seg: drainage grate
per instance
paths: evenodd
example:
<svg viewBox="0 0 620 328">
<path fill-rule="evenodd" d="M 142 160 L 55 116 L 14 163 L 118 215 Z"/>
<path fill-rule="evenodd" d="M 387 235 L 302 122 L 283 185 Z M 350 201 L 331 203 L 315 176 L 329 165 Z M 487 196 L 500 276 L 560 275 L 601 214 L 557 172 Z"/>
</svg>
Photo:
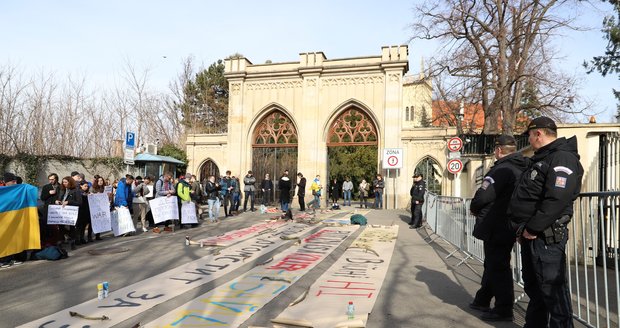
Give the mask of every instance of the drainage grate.
<svg viewBox="0 0 620 328">
<path fill-rule="evenodd" d="M 129 251 L 129 249 L 128 248 L 116 247 L 111 247 L 109 248 L 103 248 L 91 250 L 88 251 L 89 254 L 94 255 L 99 255 L 114 254 L 121 253 Z"/>
</svg>

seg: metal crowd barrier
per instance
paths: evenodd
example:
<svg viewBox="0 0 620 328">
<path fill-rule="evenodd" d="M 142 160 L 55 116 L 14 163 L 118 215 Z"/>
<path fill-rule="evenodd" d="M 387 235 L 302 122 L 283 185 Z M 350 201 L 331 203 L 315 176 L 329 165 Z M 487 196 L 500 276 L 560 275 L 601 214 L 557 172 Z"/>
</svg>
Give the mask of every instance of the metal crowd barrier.
<svg viewBox="0 0 620 328">
<path fill-rule="evenodd" d="M 617 222 L 620 217 L 620 192 L 597 192 L 595 193 L 581 193 L 575 204 L 575 212 L 569 227 L 569 241 L 567 245 L 568 271 L 569 288 L 573 299 L 573 310 L 575 319 L 589 327 L 620 327 L 619 315 L 620 311 L 620 266 L 618 254 L 620 250 L 620 227 Z M 483 242 L 471 236 L 476 219 L 469 211 L 470 201 L 457 197 L 439 196 L 428 191 L 423 212 L 427 223 L 435 235 L 453 245 L 455 249 L 446 258 L 454 256 L 459 252 L 463 254 L 457 266 L 464 263 L 474 270 L 467 262 L 470 258 L 484 262 Z M 516 283 L 522 286 L 520 247 L 516 242 L 512 257 L 513 276 Z M 515 302 L 525 295 L 521 294 Z"/>
</svg>

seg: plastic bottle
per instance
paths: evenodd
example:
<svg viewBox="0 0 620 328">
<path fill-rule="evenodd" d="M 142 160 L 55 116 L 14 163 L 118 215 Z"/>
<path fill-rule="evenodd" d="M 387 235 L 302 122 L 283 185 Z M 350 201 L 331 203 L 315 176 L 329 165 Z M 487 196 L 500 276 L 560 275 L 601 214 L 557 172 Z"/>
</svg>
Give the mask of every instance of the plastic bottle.
<svg viewBox="0 0 620 328">
<path fill-rule="evenodd" d="M 349 301 L 347 309 L 347 314 L 348 320 L 353 320 L 355 316 L 355 309 L 354 305 L 352 301 Z"/>
<path fill-rule="evenodd" d="M 185 245 L 188 246 L 190 245 L 190 238 L 189 236 L 185 236 Z"/>
<path fill-rule="evenodd" d="M 100 284 L 97 284 L 98 295 L 98 299 L 101 300 L 105 299 L 104 298 L 103 284 L 102 283 L 98 283 Z"/>
<path fill-rule="evenodd" d="M 106 298 L 108 297 L 109 289 L 109 284 L 110 283 L 106 282 L 101 283 L 103 284 L 103 297 Z"/>
</svg>

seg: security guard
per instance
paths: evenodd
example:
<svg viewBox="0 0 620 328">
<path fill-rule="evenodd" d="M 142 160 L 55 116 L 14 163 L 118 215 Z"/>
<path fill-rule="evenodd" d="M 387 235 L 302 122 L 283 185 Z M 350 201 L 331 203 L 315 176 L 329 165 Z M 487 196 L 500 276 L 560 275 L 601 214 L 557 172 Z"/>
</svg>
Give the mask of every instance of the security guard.
<svg viewBox="0 0 620 328">
<path fill-rule="evenodd" d="M 531 166 L 522 176 L 514 191 L 509 208 L 509 214 L 512 221 L 518 226 L 517 235 L 520 239 L 522 250 L 523 275 L 525 291 L 530 299 L 527 310 L 525 327 L 573 327 L 571 299 L 567 284 L 565 251 L 568 235 L 567 225 L 573 215 L 573 203 L 580 191 L 583 172 L 577 151 L 577 141 L 575 136 L 568 139 L 557 137 L 557 127 L 553 120 L 547 117 L 538 117 L 530 122 L 528 126 L 529 143 L 535 151 Z"/>
<path fill-rule="evenodd" d="M 470 308 L 483 311 L 481 318 L 486 321 L 513 321 L 513 313 L 514 289 L 510 263 L 512 250 L 515 240 L 515 233 L 506 214 L 507 207 L 515 186 L 521 175 L 529 167 L 529 159 L 524 157 L 518 151 L 514 137 L 507 135 L 501 135 L 496 139 L 494 153 L 496 161 L 484 178 L 481 186 L 476 192 L 471 202 L 470 207 L 472 214 L 476 215 L 476 224 L 473 232 L 473 236 L 484 241 L 484 271 L 481 283 L 481 288 L 477 291 L 474 301 L 470 304 Z M 495 298 L 495 307 L 490 310 L 490 301 Z"/>
<path fill-rule="evenodd" d="M 415 173 L 413 176 L 414 182 L 410 190 L 411 202 L 411 219 L 409 229 L 416 229 L 422 227 L 422 207 L 424 202 L 424 198 L 426 190 L 426 183 L 423 179 L 423 174 L 419 173 Z"/>
</svg>

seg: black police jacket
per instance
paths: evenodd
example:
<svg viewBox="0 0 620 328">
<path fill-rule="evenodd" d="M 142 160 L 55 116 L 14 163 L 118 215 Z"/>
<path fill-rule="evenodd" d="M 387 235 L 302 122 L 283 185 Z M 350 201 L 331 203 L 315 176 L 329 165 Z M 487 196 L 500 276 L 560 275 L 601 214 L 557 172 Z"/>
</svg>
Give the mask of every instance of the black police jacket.
<svg viewBox="0 0 620 328">
<path fill-rule="evenodd" d="M 520 153 L 513 153 L 502 158 L 496 161 L 494 165 L 484 177 L 481 187 L 476 191 L 475 195 L 470 204 L 470 210 L 476 217 L 476 224 L 474 228 L 473 234 L 476 238 L 495 243 L 512 244 L 515 240 L 515 231 L 506 213 L 515 186 L 524 171 L 529 167 L 530 161 Z"/>
<path fill-rule="evenodd" d="M 519 226 L 525 225 L 528 232 L 532 234 L 540 234 L 557 220 L 564 215 L 573 216 L 573 202 L 580 192 L 583 173 L 583 169 L 579 161 L 579 156 L 577 152 L 577 141 L 575 136 L 568 139 L 560 138 L 537 150 L 532 158 L 532 165 L 522 176 L 513 193 L 509 208 L 509 214 L 512 222 Z"/>
<path fill-rule="evenodd" d="M 426 189 L 426 184 L 424 180 L 420 180 L 420 181 L 414 183 L 411 188 L 410 191 L 410 195 L 412 198 L 412 202 L 418 201 L 421 205 L 424 201 L 424 197 Z"/>
</svg>

